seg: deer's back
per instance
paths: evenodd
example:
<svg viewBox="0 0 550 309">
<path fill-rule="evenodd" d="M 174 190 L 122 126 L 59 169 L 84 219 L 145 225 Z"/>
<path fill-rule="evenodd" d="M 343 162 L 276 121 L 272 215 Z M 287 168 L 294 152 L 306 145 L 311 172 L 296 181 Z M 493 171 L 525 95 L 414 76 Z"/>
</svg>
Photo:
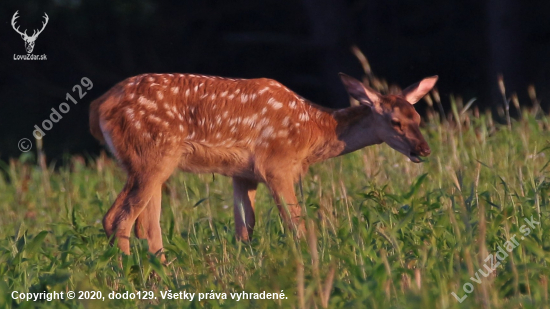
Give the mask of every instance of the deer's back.
<svg viewBox="0 0 550 309">
<path fill-rule="evenodd" d="M 315 121 L 320 119 L 321 113 L 293 92 L 275 81 L 267 79 L 234 79 L 200 76 L 189 74 L 146 74 L 129 78 L 119 83 L 103 96 L 91 104 L 98 104 L 100 126 L 103 133 L 107 132 L 109 136 L 105 138 L 109 146 L 124 164 L 125 149 L 132 150 L 134 156 L 142 156 L 168 149 L 179 149 L 182 153 L 182 168 L 194 172 L 215 172 L 227 175 L 234 175 L 246 170 L 257 168 L 260 161 L 290 152 L 300 152 L 312 139 Z"/>
</svg>

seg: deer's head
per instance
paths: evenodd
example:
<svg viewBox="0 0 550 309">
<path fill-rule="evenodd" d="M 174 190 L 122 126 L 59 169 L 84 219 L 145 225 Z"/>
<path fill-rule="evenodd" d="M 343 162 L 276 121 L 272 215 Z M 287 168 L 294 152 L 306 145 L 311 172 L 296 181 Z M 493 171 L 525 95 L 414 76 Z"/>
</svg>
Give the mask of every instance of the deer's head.
<svg viewBox="0 0 550 309">
<path fill-rule="evenodd" d="M 33 34 L 30 36 L 27 35 L 26 30 L 23 32 L 19 31 L 19 27 L 16 27 L 16 19 L 20 17 L 19 15 L 18 17 L 18 11 L 16 11 L 13 16 L 11 22 L 13 28 L 16 32 L 20 34 L 25 43 L 25 47 L 28 54 L 32 53 L 33 50 L 35 45 L 35 42 L 38 36 L 44 29 L 48 22 L 49 18 L 47 14 L 45 12 L 44 15 L 45 20 L 46 21 L 42 22 L 42 29 L 38 30 L 33 30 Z"/>
<path fill-rule="evenodd" d="M 349 94 L 361 104 L 369 107 L 372 111 L 372 116 L 369 121 L 379 139 L 406 156 L 413 162 L 417 163 L 421 162 L 419 157 L 424 156 L 428 156 L 431 152 L 430 148 L 422 135 L 419 128 L 421 118 L 414 108 L 413 105 L 425 96 L 434 86 L 438 78 L 437 76 L 429 77 L 404 89 L 401 94 L 395 95 L 383 95 L 374 90 L 355 79 L 340 72 L 341 78 Z"/>
</svg>

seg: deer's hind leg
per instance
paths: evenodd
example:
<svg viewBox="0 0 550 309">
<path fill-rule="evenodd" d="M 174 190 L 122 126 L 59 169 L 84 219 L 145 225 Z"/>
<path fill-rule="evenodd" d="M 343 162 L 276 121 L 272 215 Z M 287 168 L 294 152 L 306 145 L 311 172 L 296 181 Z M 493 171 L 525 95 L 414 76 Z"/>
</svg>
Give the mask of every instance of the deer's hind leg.
<svg viewBox="0 0 550 309">
<path fill-rule="evenodd" d="M 162 249 L 162 240 L 159 220 L 160 212 L 161 186 L 168 178 L 176 166 L 178 161 L 175 157 L 166 157 L 154 162 L 144 162 L 147 160 L 135 160 L 140 163 L 139 166 L 129 166 L 129 163 L 123 164 L 128 172 L 128 178 L 124 188 L 115 201 L 103 219 L 103 223 L 107 236 L 111 238 L 111 243 L 118 239 L 118 247 L 126 254 L 130 254 L 129 240 L 133 224 L 140 215 L 143 214 L 138 222 L 138 235 L 147 238 L 149 245 L 150 251 L 156 253 Z"/>
<path fill-rule="evenodd" d="M 162 192 L 160 188 L 154 190 L 153 194 L 148 204 L 138 216 L 134 226 L 134 230 L 136 237 L 143 239 L 147 239 L 149 247 L 149 252 L 158 255 L 161 261 L 165 262 L 165 257 L 162 251 L 163 246 L 162 241 L 162 234 L 160 225 L 161 207 L 161 200 Z"/>
<path fill-rule="evenodd" d="M 236 239 L 245 241 L 250 240 L 252 236 L 255 223 L 255 213 L 254 206 L 256 191 L 258 183 L 257 181 L 237 177 L 233 177 L 234 203 L 234 212 L 236 235 Z"/>
</svg>

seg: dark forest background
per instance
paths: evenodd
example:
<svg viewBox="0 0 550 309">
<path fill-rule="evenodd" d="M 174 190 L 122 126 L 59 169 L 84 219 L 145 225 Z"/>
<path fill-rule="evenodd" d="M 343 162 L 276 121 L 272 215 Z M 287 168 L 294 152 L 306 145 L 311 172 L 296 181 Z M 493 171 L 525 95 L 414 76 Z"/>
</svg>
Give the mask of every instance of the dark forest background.
<svg viewBox="0 0 550 309">
<path fill-rule="evenodd" d="M 350 103 L 337 75 L 339 71 L 359 78 L 363 75 L 361 65 L 350 51 L 351 45 L 357 45 L 367 57 L 375 74 L 394 84 L 406 86 L 424 77 L 436 74 L 440 76 L 438 87 L 444 104 L 448 103 L 450 94 L 461 94 L 465 100 L 476 97 L 476 104 L 482 108 L 492 108 L 502 103 L 497 84 L 497 74 L 502 72 L 508 93 L 517 92 L 521 105 L 530 105 L 526 87 L 534 85 L 544 110 L 550 107 L 550 0 L 427 0 L 423 1 L 371 0 L 291 0 L 161 1 L 61 0 L 39 1 L 3 0 L 0 8 L 0 158 L 19 157 L 17 142 L 25 137 L 35 142 L 32 135 L 33 127 L 49 117 L 53 106 L 56 110 L 67 94 L 84 76 L 93 80 L 94 88 L 57 123 L 44 139 L 44 148 L 49 158 L 58 159 L 64 153 L 94 154 L 101 148 L 88 132 L 88 104 L 118 82 L 132 75 L 149 72 L 184 72 L 248 78 L 263 77 L 274 78 L 310 100 L 329 107 L 344 107 Z M 20 17 L 16 22 L 30 34 L 42 24 L 44 11 L 49 15 L 49 23 L 37 39 L 34 54 L 47 54 L 47 61 L 14 61 L 13 54 L 26 54 L 23 39 L 11 28 L 11 18 L 18 9 Z"/>
</svg>

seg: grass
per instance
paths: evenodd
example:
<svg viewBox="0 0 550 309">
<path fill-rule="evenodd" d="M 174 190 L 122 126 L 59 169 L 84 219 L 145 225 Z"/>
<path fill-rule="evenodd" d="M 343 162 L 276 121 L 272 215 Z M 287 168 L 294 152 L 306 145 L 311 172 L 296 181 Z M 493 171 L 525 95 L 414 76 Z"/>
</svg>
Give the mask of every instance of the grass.
<svg viewBox="0 0 550 309">
<path fill-rule="evenodd" d="M 246 244 L 235 241 L 230 179 L 219 176 L 176 173 L 170 178 L 163 191 L 162 227 L 169 266 L 164 266 L 147 252 L 147 242 L 132 239 L 132 256 L 122 256 L 118 249 L 109 247 L 100 220 L 123 186 L 124 174 L 112 159 L 104 156 L 97 158 L 68 157 L 55 168 L 37 165 L 31 154 L 2 164 L 3 175 L 0 179 L 0 308 L 289 308 L 549 308 L 548 279 L 550 274 L 549 143 L 547 139 L 550 119 L 545 116 L 534 117 L 527 111 L 509 126 L 496 124 L 491 115 L 464 112 L 459 99 L 454 99 L 452 121 L 440 122 L 432 110 L 423 131 L 432 149 L 432 156 L 423 164 L 414 164 L 385 145 L 375 146 L 313 166 L 297 191 L 308 215 L 308 236 L 297 241 L 285 230 L 273 201 L 262 185 L 257 195 L 257 224 L 253 242 Z M 11 299 L 12 291 L 24 292 L 61 291 L 101 291 L 105 300 L 74 300 L 30 302 Z M 200 293 L 227 293 L 227 299 L 179 300 L 161 298 L 166 291 Z M 514 235 L 518 244 L 486 278 L 478 270 L 487 271 L 483 265 L 500 262 L 494 254 Z M 120 292 L 153 291 L 157 299 L 149 300 L 108 299 L 111 291 Z M 229 294 L 243 292 L 251 293 L 284 293 L 285 300 L 256 299 L 235 301 Z M 540 222 L 526 237 L 524 217 Z M 468 295 L 461 304 L 453 295 L 453 291 L 459 298 Z"/>
</svg>

